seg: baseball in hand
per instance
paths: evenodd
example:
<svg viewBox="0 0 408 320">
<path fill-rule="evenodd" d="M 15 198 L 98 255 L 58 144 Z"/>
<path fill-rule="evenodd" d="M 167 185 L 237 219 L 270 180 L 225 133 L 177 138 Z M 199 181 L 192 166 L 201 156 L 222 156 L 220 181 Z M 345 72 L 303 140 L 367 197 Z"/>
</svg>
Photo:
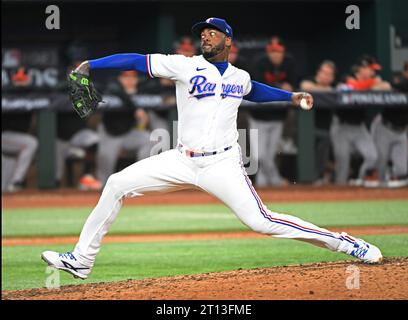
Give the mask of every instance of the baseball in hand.
<svg viewBox="0 0 408 320">
<path fill-rule="evenodd" d="M 305 110 L 309 110 L 311 109 L 313 105 L 312 104 L 308 104 L 307 100 L 306 98 L 302 98 L 300 102 L 300 107 Z"/>
</svg>

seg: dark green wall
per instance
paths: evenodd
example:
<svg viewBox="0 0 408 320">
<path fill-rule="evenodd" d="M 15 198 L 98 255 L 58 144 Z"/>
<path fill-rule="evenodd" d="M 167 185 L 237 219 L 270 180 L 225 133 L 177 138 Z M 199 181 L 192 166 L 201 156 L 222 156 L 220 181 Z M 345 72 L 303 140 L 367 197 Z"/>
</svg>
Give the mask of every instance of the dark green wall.
<svg viewBox="0 0 408 320">
<path fill-rule="evenodd" d="M 408 1 L 400 0 L 358 1 L 240 1 L 206 1 L 162 2 L 158 1 L 130 2 L 107 2 L 93 3 L 81 2 L 81 7 L 78 11 L 78 3 L 61 3 L 61 31 L 46 31 L 42 22 L 44 18 L 44 3 L 29 3 L 23 2 L 2 4 L 2 27 L 3 43 L 53 43 L 63 48 L 71 40 L 81 38 L 89 44 L 95 37 L 100 42 L 117 43 L 116 47 L 104 46 L 104 53 L 109 54 L 120 49 L 134 52 L 172 51 L 172 44 L 176 37 L 190 34 L 190 29 L 193 23 L 214 16 L 224 17 L 230 22 L 238 39 L 268 37 L 274 34 L 280 35 L 288 42 L 288 48 L 299 48 L 303 51 L 297 58 L 302 66 L 303 76 L 313 73 L 318 63 L 324 59 L 334 59 L 337 63 L 341 74 L 346 73 L 360 54 L 367 53 L 376 54 L 387 46 L 383 44 L 381 39 L 385 38 L 387 31 L 378 27 L 376 21 L 383 21 L 384 16 L 396 26 L 400 34 L 408 34 L 408 27 L 405 15 L 408 10 Z M 347 30 L 345 26 L 346 13 L 345 8 L 350 4 L 358 4 L 361 12 L 361 30 Z M 383 32 L 383 36 L 378 39 L 378 32 Z"/>
<path fill-rule="evenodd" d="M 402 0 L 391 0 L 391 21 L 396 27 L 399 33 L 403 38 L 404 41 L 405 39 L 405 45 L 408 46 L 408 17 L 407 19 L 408 13 L 408 1 Z"/>
<path fill-rule="evenodd" d="M 219 6 L 212 2 L 204 3 L 196 1 L 190 2 L 168 4 L 161 7 L 161 12 L 165 12 L 175 17 L 175 32 L 177 36 L 188 35 L 192 24 L 205 18 L 214 16 L 226 18 L 232 26 L 237 39 L 242 39 L 268 37 L 275 34 L 282 36 L 288 44 L 289 51 L 293 47 L 303 48 L 304 58 L 298 59 L 300 63 L 305 64 L 302 68 L 305 75 L 313 73 L 317 65 L 324 59 L 331 59 L 337 62 L 341 74 L 348 72 L 351 66 L 359 56 L 365 53 L 376 54 L 376 30 L 375 1 L 359 1 L 349 2 L 335 1 L 327 2 L 319 1 L 253 2 L 222 2 Z M 361 30 L 348 30 L 345 26 L 345 20 L 347 16 L 345 12 L 346 6 L 352 3 L 357 3 L 360 8 L 361 18 Z"/>
</svg>

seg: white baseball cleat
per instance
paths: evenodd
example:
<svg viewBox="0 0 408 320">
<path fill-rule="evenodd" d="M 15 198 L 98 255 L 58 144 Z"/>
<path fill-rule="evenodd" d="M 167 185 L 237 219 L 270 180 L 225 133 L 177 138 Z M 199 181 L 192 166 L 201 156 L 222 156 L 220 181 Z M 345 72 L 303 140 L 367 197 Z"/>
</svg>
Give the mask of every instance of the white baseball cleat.
<svg viewBox="0 0 408 320">
<path fill-rule="evenodd" d="M 373 245 L 368 243 L 361 239 L 356 239 L 356 241 L 353 246 L 348 253 L 348 254 L 361 260 L 362 262 L 372 264 L 376 263 L 380 263 L 383 259 L 383 257 L 379 248 Z"/>
<path fill-rule="evenodd" d="M 65 271 L 73 275 L 75 278 L 86 279 L 91 271 L 91 268 L 85 266 L 79 262 L 78 262 L 73 253 L 69 252 L 64 253 L 60 253 L 52 251 L 44 251 L 41 255 L 42 260 L 44 260 L 48 265 L 57 269 Z"/>
</svg>

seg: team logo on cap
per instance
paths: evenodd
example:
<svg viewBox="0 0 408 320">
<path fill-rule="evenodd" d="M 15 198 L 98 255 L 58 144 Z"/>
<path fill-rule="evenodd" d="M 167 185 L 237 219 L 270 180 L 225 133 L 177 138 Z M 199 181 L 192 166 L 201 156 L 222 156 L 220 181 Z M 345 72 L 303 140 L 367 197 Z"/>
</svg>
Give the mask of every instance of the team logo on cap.
<svg viewBox="0 0 408 320">
<path fill-rule="evenodd" d="M 212 22 L 210 21 L 213 20 L 213 18 L 209 18 L 205 21 L 208 23 Z"/>
</svg>

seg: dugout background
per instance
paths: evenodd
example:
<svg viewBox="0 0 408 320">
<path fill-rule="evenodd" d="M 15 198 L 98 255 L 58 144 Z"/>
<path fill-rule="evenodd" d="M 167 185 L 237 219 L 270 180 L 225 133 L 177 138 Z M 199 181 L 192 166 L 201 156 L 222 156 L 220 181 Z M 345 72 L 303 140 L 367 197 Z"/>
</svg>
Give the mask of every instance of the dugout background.
<svg viewBox="0 0 408 320">
<path fill-rule="evenodd" d="M 44 46 L 51 45 L 62 48 L 74 40 L 92 45 L 97 53 L 106 54 L 124 50 L 140 52 L 165 51 L 171 52 L 173 41 L 183 35 L 189 35 L 192 24 L 211 16 L 225 17 L 233 27 L 236 39 L 269 37 L 274 34 L 280 35 L 286 40 L 288 48 L 296 56 L 301 57 L 304 61 L 302 73 L 309 74 L 313 72 L 317 63 L 326 58 L 338 61 L 339 69 L 346 72 L 357 56 L 366 52 L 376 54 L 384 66 L 384 77 L 390 70 L 390 57 L 387 51 L 389 40 L 388 24 L 394 25 L 404 44 L 408 43 L 408 25 L 405 15 L 408 10 L 408 2 L 403 0 L 351 1 L 189 1 L 83 1 L 65 0 L 52 2 L 22 1 L 2 1 L 2 45 L 29 45 Z M 45 17 L 45 7 L 49 4 L 55 4 L 59 6 L 61 14 L 61 30 L 47 30 L 44 25 Z M 345 8 L 348 4 L 357 4 L 360 8 L 361 30 L 346 30 L 345 25 Z"/>
<path fill-rule="evenodd" d="M 89 48 L 89 56 L 94 58 L 120 52 L 131 52 L 148 53 L 153 52 L 172 53 L 174 41 L 181 36 L 190 34 L 190 28 L 196 22 L 213 16 L 224 17 L 233 27 L 235 41 L 248 41 L 267 38 L 273 35 L 280 35 L 285 41 L 288 49 L 296 58 L 299 78 L 313 74 L 318 63 L 326 58 L 336 61 L 340 75 L 347 73 L 357 57 L 364 53 L 370 53 L 378 57 L 383 67 L 380 76 L 390 81 L 392 73 L 398 70 L 392 68 L 390 25 L 394 26 L 403 47 L 408 48 L 408 23 L 405 15 L 408 10 L 408 1 L 400 0 L 334 1 L 178 1 L 80 1 L 70 0 L 46 2 L 38 1 L 12 1 L 2 1 L 2 47 L 39 49 L 53 48 L 59 51 L 60 78 L 66 75 L 64 71 L 69 62 L 67 47 L 84 45 Z M 52 111 L 44 110 L 39 112 L 38 122 L 40 143 L 39 154 L 39 187 L 53 187 L 51 180 L 54 164 L 48 155 L 53 152 L 53 132 L 55 132 L 55 118 Z M 51 4 L 59 5 L 61 17 L 61 30 L 46 30 L 45 25 L 45 8 Z M 345 9 L 349 3 L 359 6 L 361 15 L 360 30 L 348 30 L 345 26 Z M 312 167 L 313 159 L 305 153 L 312 149 L 309 141 L 299 142 L 299 154 L 304 156 L 305 160 L 298 162 L 305 166 L 298 171 L 311 172 L 308 168 Z M 306 113 L 299 113 L 299 126 L 306 131 L 313 123 Z M 307 174 L 299 181 L 311 181 L 313 174 Z M 5 74 L 2 66 L 2 93 Z"/>
</svg>

